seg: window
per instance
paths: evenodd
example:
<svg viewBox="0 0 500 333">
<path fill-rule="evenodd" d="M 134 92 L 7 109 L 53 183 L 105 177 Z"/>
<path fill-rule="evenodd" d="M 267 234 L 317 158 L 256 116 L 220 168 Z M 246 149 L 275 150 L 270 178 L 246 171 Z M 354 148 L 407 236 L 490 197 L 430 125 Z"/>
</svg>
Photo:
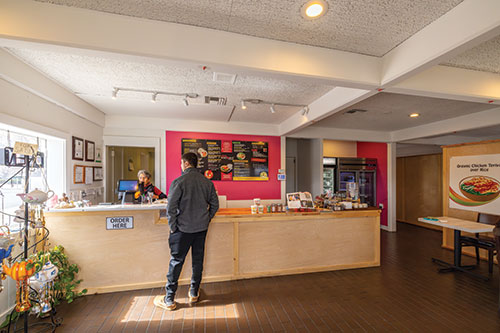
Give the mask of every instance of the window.
<svg viewBox="0 0 500 333">
<path fill-rule="evenodd" d="M 0 123 L 0 148 L 13 147 L 16 141 L 38 144 L 39 150 L 44 155 L 44 166 L 42 171 L 40 168 L 31 169 L 30 174 L 30 191 L 37 188 L 43 191 L 50 189 L 59 194 L 64 193 L 65 183 L 65 140 L 26 130 L 14 127 Z M 25 171 L 23 170 L 0 188 L 0 210 L 9 214 L 13 214 L 23 203 L 17 194 L 25 192 Z M 0 165 L 0 185 L 2 184 L 19 171 L 22 167 Z M 9 226 L 14 231 L 18 230 L 22 227 L 20 223 L 14 222 L 14 219 L 4 214 L 0 214 L 0 224 Z M 44 178 L 44 172 L 47 177 L 47 183 Z"/>
</svg>

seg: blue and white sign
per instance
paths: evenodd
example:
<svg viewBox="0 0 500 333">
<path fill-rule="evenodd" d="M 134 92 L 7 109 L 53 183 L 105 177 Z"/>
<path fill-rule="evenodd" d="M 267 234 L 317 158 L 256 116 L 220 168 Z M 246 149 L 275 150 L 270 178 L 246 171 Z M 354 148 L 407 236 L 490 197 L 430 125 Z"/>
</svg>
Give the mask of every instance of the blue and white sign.
<svg viewBox="0 0 500 333">
<path fill-rule="evenodd" d="M 118 216 L 114 217 L 107 217 L 106 220 L 106 229 L 109 230 L 133 229 L 134 225 L 133 223 L 134 219 L 133 216 Z"/>
</svg>

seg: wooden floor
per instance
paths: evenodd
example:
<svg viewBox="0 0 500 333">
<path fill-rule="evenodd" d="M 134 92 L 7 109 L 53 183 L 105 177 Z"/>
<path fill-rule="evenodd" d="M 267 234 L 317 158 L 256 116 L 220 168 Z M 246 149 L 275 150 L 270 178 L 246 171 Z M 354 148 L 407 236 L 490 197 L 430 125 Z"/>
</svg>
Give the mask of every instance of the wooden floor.
<svg viewBox="0 0 500 333">
<path fill-rule="evenodd" d="M 313 332 L 350 331 L 365 332 L 374 331 L 389 332 L 500 332 L 500 321 L 496 313 L 498 302 L 498 266 L 490 282 L 482 282 L 460 273 L 438 274 L 436 265 L 431 263 L 431 256 L 452 260 L 452 252 L 440 248 L 441 232 L 399 223 L 397 233 L 382 232 L 382 267 L 372 268 L 204 284 L 201 302 L 194 306 L 186 305 L 186 286 L 180 288 L 177 299 L 181 306 L 178 310 L 170 312 L 155 308 L 152 303 L 154 296 L 165 292 L 160 288 L 83 297 L 68 306 L 60 306 L 58 315 L 63 317 L 63 324 L 56 332 Z M 486 274 L 486 263 L 482 262 L 481 271 Z M 465 263 L 473 263 L 473 258 L 464 258 Z"/>
</svg>

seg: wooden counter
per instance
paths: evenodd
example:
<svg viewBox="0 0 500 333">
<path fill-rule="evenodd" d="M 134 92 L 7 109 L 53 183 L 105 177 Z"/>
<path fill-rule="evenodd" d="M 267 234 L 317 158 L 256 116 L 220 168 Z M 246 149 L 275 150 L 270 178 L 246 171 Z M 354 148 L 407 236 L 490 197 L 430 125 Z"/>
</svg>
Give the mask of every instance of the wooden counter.
<svg viewBox="0 0 500 333">
<path fill-rule="evenodd" d="M 318 213 L 282 213 L 251 215 L 249 209 L 221 209 L 211 223 L 207 238 L 203 281 L 207 282 L 268 276 L 376 266 L 380 266 L 380 210 L 364 210 Z M 79 278 L 83 279 L 81 287 L 89 289 L 89 293 L 101 293 L 163 286 L 165 284 L 169 258 L 168 238 L 169 234 L 168 221 L 161 218 L 159 209 L 123 210 L 75 212 L 63 211 L 45 213 L 47 226 L 51 232 L 49 240 L 52 246 L 60 244 L 64 246 L 71 261 L 77 263 L 80 268 Z M 106 230 L 106 217 L 134 216 L 134 229 L 118 230 Z M 188 254 L 180 280 L 181 284 L 189 283 L 191 272 L 191 260 Z"/>
</svg>

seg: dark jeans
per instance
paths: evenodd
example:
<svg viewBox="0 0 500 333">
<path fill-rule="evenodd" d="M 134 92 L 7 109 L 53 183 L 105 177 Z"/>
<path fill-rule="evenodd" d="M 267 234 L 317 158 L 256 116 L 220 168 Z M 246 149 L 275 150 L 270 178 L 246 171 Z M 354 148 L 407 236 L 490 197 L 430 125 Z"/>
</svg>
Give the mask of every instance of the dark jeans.
<svg viewBox="0 0 500 333">
<path fill-rule="evenodd" d="M 167 286 L 166 284 L 167 296 L 173 297 L 177 290 L 179 277 L 187 254 L 191 247 L 192 261 L 192 270 L 191 287 L 198 291 L 201 284 L 204 258 L 205 242 L 207 231 L 205 231 L 194 233 L 185 233 L 178 230 L 175 232 L 170 234 L 169 240 L 169 244 L 171 252 L 171 256 L 167 278 Z"/>
</svg>

